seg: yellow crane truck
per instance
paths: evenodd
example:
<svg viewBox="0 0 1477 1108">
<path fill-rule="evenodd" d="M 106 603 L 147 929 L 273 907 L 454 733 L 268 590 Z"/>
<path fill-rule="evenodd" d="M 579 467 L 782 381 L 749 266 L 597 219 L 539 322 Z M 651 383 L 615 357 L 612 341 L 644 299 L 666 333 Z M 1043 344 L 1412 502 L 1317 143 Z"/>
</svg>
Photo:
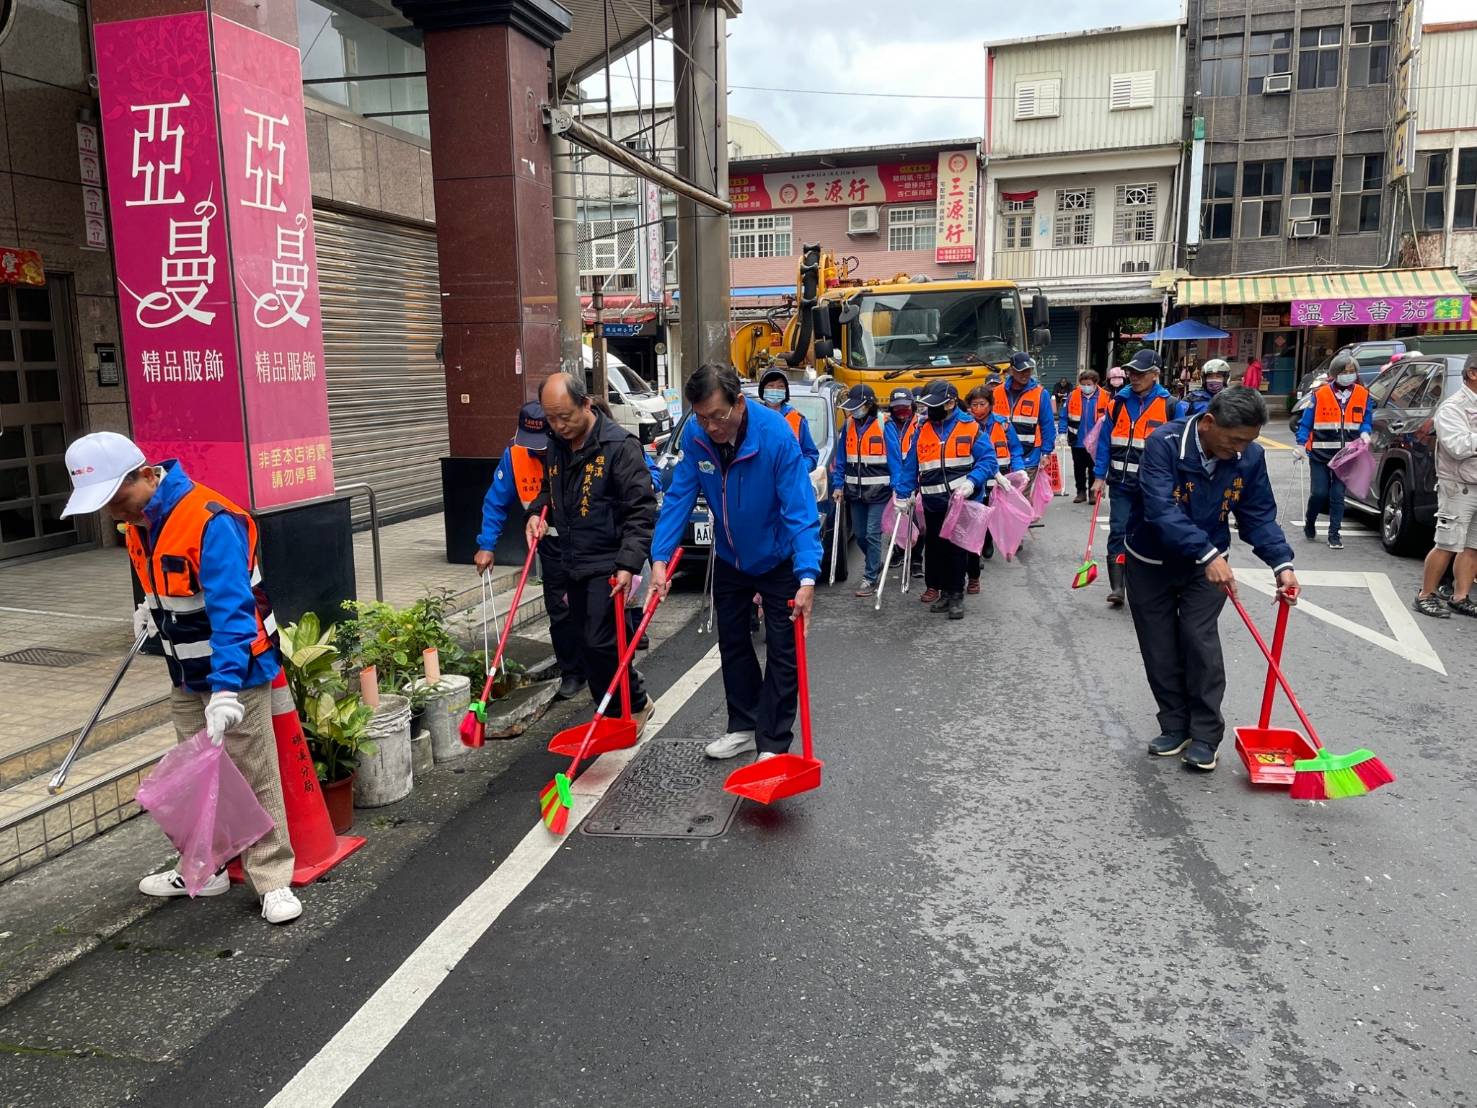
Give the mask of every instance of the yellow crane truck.
<svg viewBox="0 0 1477 1108">
<path fill-rule="evenodd" d="M 800 260 L 793 312 L 738 325 L 730 345 L 731 362 L 741 375 L 756 380 L 767 368 L 812 369 L 818 375 L 831 375 L 846 388 L 859 382 L 871 385 L 883 405 L 893 388 L 920 386 L 936 378 L 954 383 L 962 398 L 976 385 L 1003 375 L 1012 354 L 1024 349 L 1041 350 L 1050 340 L 1047 299 L 1039 291 L 1031 295 L 1030 315 L 1033 328 L 1028 340 L 1023 292 L 1014 282 L 1003 280 L 938 280 L 900 273 L 887 279 L 852 279 L 847 261 L 807 243 Z"/>
</svg>

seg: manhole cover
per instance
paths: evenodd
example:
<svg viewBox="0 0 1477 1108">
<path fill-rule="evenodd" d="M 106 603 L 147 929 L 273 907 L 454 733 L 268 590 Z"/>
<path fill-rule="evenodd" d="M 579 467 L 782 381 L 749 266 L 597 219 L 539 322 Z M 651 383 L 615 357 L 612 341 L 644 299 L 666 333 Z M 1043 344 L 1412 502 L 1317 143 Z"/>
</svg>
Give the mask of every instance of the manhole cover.
<svg viewBox="0 0 1477 1108">
<path fill-rule="evenodd" d="M 0 663 L 6 663 L 56 668 L 70 667 L 90 660 L 93 656 L 86 653 L 41 647 L 31 647 L 0 655 Z"/>
<path fill-rule="evenodd" d="M 582 824 L 583 833 L 596 836 L 695 838 L 720 836 L 727 830 L 739 798 L 723 791 L 723 784 L 735 764 L 730 761 L 715 761 L 703 755 L 704 742 L 662 741 L 646 745 Z"/>
</svg>

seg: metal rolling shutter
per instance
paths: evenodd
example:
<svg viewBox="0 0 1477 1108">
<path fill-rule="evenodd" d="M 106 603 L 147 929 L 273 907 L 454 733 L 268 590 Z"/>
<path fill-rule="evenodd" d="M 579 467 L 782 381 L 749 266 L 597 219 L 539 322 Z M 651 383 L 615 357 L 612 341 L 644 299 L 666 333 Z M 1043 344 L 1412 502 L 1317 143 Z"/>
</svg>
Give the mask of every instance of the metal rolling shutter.
<svg viewBox="0 0 1477 1108">
<path fill-rule="evenodd" d="M 440 458 L 449 452 L 444 372 L 435 355 L 441 332 L 436 238 L 433 231 L 315 207 L 314 213 L 325 350 L 325 370 L 337 483 L 364 481 L 375 488 L 382 517 L 401 518 L 441 505 Z M 355 524 L 368 521 L 367 505 L 361 496 L 354 501 Z"/>
<path fill-rule="evenodd" d="M 1038 358 L 1038 379 L 1049 391 L 1061 377 L 1065 377 L 1075 383 L 1078 370 L 1079 314 L 1076 307 L 1062 308 L 1053 307 L 1050 311 L 1049 324 L 1051 332 L 1051 341 Z"/>
</svg>

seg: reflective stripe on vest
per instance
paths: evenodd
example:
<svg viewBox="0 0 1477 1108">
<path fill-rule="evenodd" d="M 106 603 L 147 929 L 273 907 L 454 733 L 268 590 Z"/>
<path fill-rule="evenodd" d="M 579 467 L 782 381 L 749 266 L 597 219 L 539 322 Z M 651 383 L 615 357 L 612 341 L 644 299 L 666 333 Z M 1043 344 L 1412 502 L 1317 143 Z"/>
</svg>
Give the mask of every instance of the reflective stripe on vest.
<svg viewBox="0 0 1477 1108">
<path fill-rule="evenodd" d="M 200 580 L 200 560 L 204 529 L 217 515 L 228 514 L 240 520 L 247 531 L 247 568 L 256 603 L 257 633 L 249 648 L 254 656 L 272 649 L 276 626 L 257 566 L 258 532 L 251 516 L 215 491 L 195 484 L 164 518 L 152 551 L 146 550 L 140 528 L 129 527 L 126 542 L 133 568 L 142 588 L 158 629 L 173 683 L 195 691 L 208 691 L 211 671 L 211 630 Z"/>
<path fill-rule="evenodd" d="M 1139 459 L 1147 439 L 1154 430 L 1168 421 L 1168 409 L 1165 396 L 1156 396 L 1142 411 L 1137 420 L 1130 420 L 1126 402 L 1115 403 L 1116 414 L 1111 433 L 1109 475 L 1121 477 L 1138 474 Z"/>
<path fill-rule="evenodd" d="M 1368 390 L 1358 383 L 1352 387 L 1346 405 L 1341 406 L 1334 388 L 1327 383 L 1318 388 L 1315 397 L 1313 430 L 1308 446 L 1315 452 L 1330 458 L 1359 433 L 1370 401 Z"/>
<path fill-rule="evenodd" d="M 844 477 L 845 485 L 852 487 L 874 487 L 890 485 L 890 475 L 886 462 L 886 446 L 880 419 L 873 418 L 859 437 L 857 430 L 857 422 L 853 419 L 848 421 L 846 431 Z"/>
<path fill-rule="evenodd" d="M 993 406 L 996 412 L 1004 411 L 1009 413 L 1008 419 L 1015 430 L 1023 451 L 1028 453 L 1037 446 L 1039 439 L 1039 423 L 1041 412 L 1041 399 L 1045 390 L 1039 384 L 1023 393 L 1014 404 L 1010 403 L 1006 386 L 1002 384 L 996 387 Z"/>
<path fill-rule="evenodd" d="M 964 486 L 973 467 L 973 445 L 980 426 L 974 422 L 959 421 L 951 431 L 946 442 L 941 441 L 932 425 L 927 423 L 919 429 L 917 440 L 919 483 L 919 491 L 925 495 L 945 495 Z"/>
<path fill-rule="evenodd" d="M 783 414 L 797 440 L 800 439 L 803 416 L 798 410 L 793 409 Z"/>
<path fill-rule="evenodd" d="M 508 449 L 512 464 L 512 473 L 516 494 L 525 510 L 529 510 L 542 491 L 544 479 L 544 465 L 542 457 L 533 451 L 515 444 Z"/>
</svg>

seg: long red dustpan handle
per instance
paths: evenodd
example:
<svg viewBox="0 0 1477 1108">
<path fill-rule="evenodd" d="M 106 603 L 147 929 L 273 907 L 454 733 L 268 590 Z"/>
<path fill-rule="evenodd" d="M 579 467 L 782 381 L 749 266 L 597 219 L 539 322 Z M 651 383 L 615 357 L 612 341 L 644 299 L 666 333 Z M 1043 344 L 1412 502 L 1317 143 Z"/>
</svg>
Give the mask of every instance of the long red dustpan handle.
<svg viewBox="0 0 1477 1108">
<path fill-rule="evenodd" d="M 1234 593 L 1228 593 L 1231 602 L 1247 627 L 1258 646 L 1267 660 L 1271 672 L 1284 691 L 1315 748 L 1322 749 L 1323 745 L 1317 735 L 1316 730 L 1299 703 L 1276 658 L 1266 644 L 1249 615 Z"/>
<path fill-rule="evenodd" d="M 490 663 L 487 677 L 480 700 L 485 703 L 490 695 L 497 669 L 497 664 L 501 659 L 514 622 L 514 616 L 518 608 L 541 537 L 530 545 L 499 640 L 496 652 Z M 538 518 L 542 521 L 546 519 L 548 508 L 546 504 L 541 510 Z"/>
<path fill-rule="evenodd" d="M 1282 655 L 1291 606 L 1279 597 L 1278 602 L 1278 609 L 1271 650 L 1274 657 L 1280 662 Z M 1269 727 L 1273 700 L 1276 687 L 1276 676 L 1269 667 L 1265 682 L 1258 728 L 1265 730 Z"/>
<path fill-rule="evenodd" d="M 616 647 L 618 656 L 625 656 L 627 642 L 626 635 L 626 589 L 621 589 L 614 592 L 615 626 Z M 628 667 L 623 666 L 618 670 L 621 680 L 620 687 L 622 703 L 622 718 L 628 720 L 632 719 L 629 675 Z M 617 577 L 613 576 L 608 581 L 614 590 L 617 581 Z"/>
<path fill-rule="evenodd" d="M 651 620 L 662 601 L 662 594 L 653 588 L 641 621 L 618 661 L 617 670 L 599 704 L 579 748 L 572 759 L 566 775 L 572 778 L 593 740 L 598 724 L 616 691 L 622 676 L 632 661 L 641 637 L 646 631 Z M 682 548 L 678 547 L 668 564 L 668 575 L 676 568 L 682 558 Z"/>
<path fill-rule="evenodd" d="M 806 621 L 803 613 L 796 613 L 794 619 L 796 656 L 798 687 L 798 703 L 801 727 L 803 757 L 808 760 L 813 760 L 812 730 L 806 646 Z M 793 599 L 789 604 L 792 609 L 794 605 Z"/>
<path fill-rule="evenodd" d="M 1095 537 L 1103 491 L 1099 490 L 1094 500 L 1094 505 L 1090 525 L 1089 537 L 1084 557 L 1084 563 L 1090 562 Z"/>
</svg>

